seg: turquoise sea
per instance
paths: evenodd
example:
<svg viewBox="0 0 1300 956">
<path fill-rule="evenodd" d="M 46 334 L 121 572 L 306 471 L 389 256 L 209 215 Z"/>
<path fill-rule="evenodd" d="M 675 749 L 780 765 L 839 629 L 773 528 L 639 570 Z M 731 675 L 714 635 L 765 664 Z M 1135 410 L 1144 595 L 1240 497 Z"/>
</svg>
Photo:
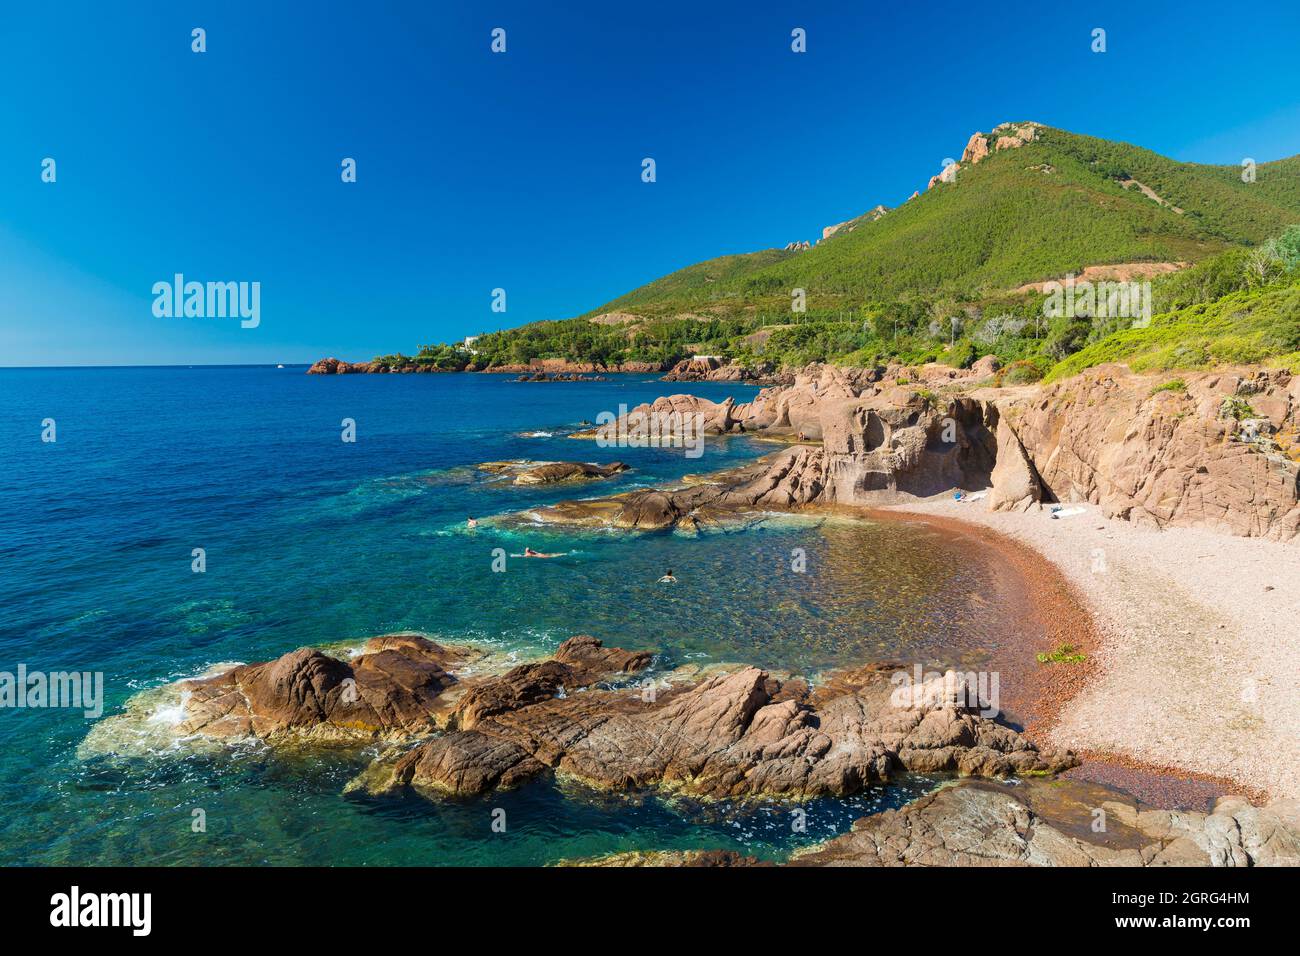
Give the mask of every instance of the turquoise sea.
<svg viewBox="0 0 1300 956">
<path fill-rule="evenodd" d="M 571 497 L 608 494 L 746 461 L 774 447 L 745 437 L 709 439 L 703 459 L 686 459 L 680 449 L 605 449 L 564 436 L 599 414 L 677 391 L 747 401 L 757 389 L 733 384 L 667 384 L 645 375 L 618 375 L 605 382 L 519 383 L 499 375 L 307 376 L 303 367 L 172 368 L 0 370 L 0 671 L 100 671 L 105 677 L 105 720 L 135 695 L 225 662 L 266 660 L 301 646 L 353 641 L 394 630 L 418 630 L 445 642 L 476 642 L 525 657 L 545 653 L 573 634 L 594 634 L 610 645 L 658 651 L 660 669 L 686 662 L 741 661 L 802 675 L 877 658 L 932 665 L 980 659 L 1000 635 L 992 571 L 923 524 L 779 517 L 745 530 L 697 535 L 465 527 L 466 516 L 485 518 Z M 0 864 L 537 864 L 632 849 L 723 847 L 771 858 L 842 831 L 858 816 L 911 799 L 936 781 L 911 778 L 851 800 L 808 804 L 806 833 L 792 832 L 788 805 L 701 804 L 643 794 L 604 796 L 545 781 L 471 802 L 343 796 L 342 789 L 373 752 L 330 751 L 285 757 L 253 744 L 204 753 L 178 746 L 158 753 L 77 752 L 94 721 L 71 709 L 0 709 Z M 615 479 L 577 488 L 520 488 L 476 470 L 477 462 L 519 459 L 626 461 L 633 469 Z M 526 545 L 567 556 L 551 561 L 513 561 L 502 575 L 490 568 L 493 548 L 519 553 Z M 507 811 L 507 833 L 490 828 L 495 808 Z M 340 440 L 345 417 L 356 421 L 356 443 Z M 680 582 L 670 589 L 654 583 L 671 566 Z M 191 571 L 195 547 L 206 551 L 206 572 Z M 58 440 L 41 441 L 44 419 L 54 419 Z M 206 815 L 206 832 L 192 832 L 194 809 Z M 806 553 L 806 572 L 792 570 L 795 548 Z"/>
</svg>

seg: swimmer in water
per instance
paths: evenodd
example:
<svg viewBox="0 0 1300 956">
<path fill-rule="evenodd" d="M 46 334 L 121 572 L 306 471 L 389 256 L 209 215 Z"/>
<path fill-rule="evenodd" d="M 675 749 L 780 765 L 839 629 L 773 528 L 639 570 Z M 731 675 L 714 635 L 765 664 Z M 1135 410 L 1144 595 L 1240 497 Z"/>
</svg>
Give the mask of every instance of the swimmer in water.
<svg viewBox="0 0 1300 956">
<path fill-rule="evenodd" d="M 476 518 L 470 516 L 467 521 L 467 527 L 471 529 L 476 528 L 478 523 Z"/>
<path fill-rule="evenodd" d="M 677 580 L 673 574 L 672 569 L 668 569 L 666 573 L 656 582 L 659 583 L 677 583 Z"/>
</svg>

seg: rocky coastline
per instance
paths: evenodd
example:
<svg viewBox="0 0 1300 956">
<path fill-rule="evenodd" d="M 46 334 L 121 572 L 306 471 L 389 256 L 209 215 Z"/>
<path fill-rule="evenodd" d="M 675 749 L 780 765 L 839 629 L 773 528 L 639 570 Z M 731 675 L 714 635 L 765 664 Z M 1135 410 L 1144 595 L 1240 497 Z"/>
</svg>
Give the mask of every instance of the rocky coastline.
<svg viewBox="0 0 1300 956">
<path fill-rule="evenodd" d="M 743 434 L 797 442 L 756 469 L 744 469 L 705 488 L 644 492 L 626 500 L 610 522 L 621 527 L 670 527 L 702 508 L 794 508 L 812 505 L 877 506 L 898 504 L 958 491 L 986 494 L 991 510 L 1023 510 L 1043 504 L 1085 503 L 1097 506 L 1103 515 L 1154 528 L 1197 527 L 1237 535 L 1287 541 L 1300 533 L 1300 379 L 1286 371 L 1247 368 L 1185 374 L 1180 378 L 1135 374 L 1122 366 L 1102 366 L 1053 385 L 996 386 L 978 365 L 963 375 L 932 374 L 919 383 L 900 370 L 811 366 L 796 375 L 792 384 L 765 388 L 750 403 L 716 402 L 686 394 L 667 396 L 631 410 L 625 418 L 609 426 L 612 434 L 633 432 L 645 420 L 700 422 L 705 435 Z M 598 429 L 570 437 L 598 438 Z M 564 507 L 549 516 L 563 521 Z"/>
<path fill-rule="evenodd" d="M 470 361 L 463 369 L 450 369 L 412 360 L 404 363 L 393 363 L 378 361 L 352 363 L 331 357 L 318 360 L 309 367 L 306 374 L 315 375 L 358 374 L 411 374 L 473 372 L 491 374 L 509 374 L 521 376 L 520 381 L 589 381 L 591 376 L 618 373 L 656 374 L 664 371 L 665 365 L 661 363 L 643 362 L 614 363 L 609 366 L 553 359 L 537 360 L 531 363 L 512 363 L 485 367 Z"/>
<path fill-rule="evenodd" d="M 304 647 L 271 661 L 234 667 L 175 688 L 183 716 L 168 732 L 181 739 L 216 741 L 254 738 L 274 747 L 380 745 L 380 752 L 347 791 L 374 796 L 410 792 L 432 800 L 480 795 L 549 773 L 600 792 L 664 791 L 704 799 L 804 799 L 849 796 L 903 772 L 950 773 L 960 781 L 901 808 L 861 819 L 851 832 L 795 854 L 790 865 L 1294 865 L 1300 857 L 1300 804 L 1288 784 L 1268 786 L 1266 807 L 1229 795 L 1204 812 L 1156 810 L 1089 781 L 1061 777 L 1081 763 L 1057 714 L 1024 729 L 980 712 L 953 673 L 898 693 L 886 662 L 845 668 L 815 682 L 738 663 L 657 671 L 652 653 L 606 648 L 596 637 L 572 637 L 546 659 L 507 666 L 479 649 L 441 645 L 415 633 L 372 638 L 353 656 Z M 963 507 L 957 521 L 981 515 L 1047 519 L 1053 506 L 1074 505 L 1114 524 L 1151 532 L 1174 528 L 1289 543 L 1300 530 L 1296 437 L 1300 417 L 1300 381 L 1284 371 L 1247 368 L 1186 374 L 1176 381 L 1106 365 L 1053 385 L 1000 386 L 995 363 L 983 360 L 972 370 L 808 367 L 743 404 L 674 394 L 637 408 L 611 427 L 630 428 L 636 415 L 699 422 L 707 436 L 745 435 L 788 442 L 790 446 L 742 467 L 689 479 L 677 486 L 567 502 L 529 512 L 530 520 L 652 531 L 700 531 L 769 510 Z M 564 462 L 493 462 L 481 467 L 522 484 L 607 478 L 627 466 Z M 642 853 L 584 862 L 599 865 L 745 865 L 754 862 L 733 853 Z M 1082 826 L 1084 808 L 1108 813 L 1118 824 L 1100 836 Z M 723 369 L 682 369 L 688 381 Z M 95 729 L 111 736 L 112 721 L 140 719 L 130 712 Z M 339 362 L 326 375 L 359 371 Z M 1080 689 L 1056 688 L 1063 702 Z"/>
</svg>

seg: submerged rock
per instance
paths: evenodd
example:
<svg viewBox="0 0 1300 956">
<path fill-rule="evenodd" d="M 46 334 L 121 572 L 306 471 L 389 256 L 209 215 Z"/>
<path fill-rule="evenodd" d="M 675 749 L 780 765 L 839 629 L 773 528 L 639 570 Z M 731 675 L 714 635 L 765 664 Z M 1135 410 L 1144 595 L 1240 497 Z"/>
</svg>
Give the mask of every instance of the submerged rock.
<svg viewBox="0 0 1300 956">
<path fill-rule="evenodd" d="M 513 482 L 517 485 L 533 485 L 605 479 L 630 470 L 629 466 L 621 461 L 604 464 L 565 461 L 561 462 L 493 462 L 480 465 L 480 469 L 513 476 Z"/>
<path fill-rule="evenodd" d="M 671 850 L 667 851 L 631 851 L 588 859 L 561 861 L 557 866 L 574 867 L 601 867 L 620 868 L 643 867 L 717 867 L 772 866 L 769 862 L 728 850 Z"/>
</svg>

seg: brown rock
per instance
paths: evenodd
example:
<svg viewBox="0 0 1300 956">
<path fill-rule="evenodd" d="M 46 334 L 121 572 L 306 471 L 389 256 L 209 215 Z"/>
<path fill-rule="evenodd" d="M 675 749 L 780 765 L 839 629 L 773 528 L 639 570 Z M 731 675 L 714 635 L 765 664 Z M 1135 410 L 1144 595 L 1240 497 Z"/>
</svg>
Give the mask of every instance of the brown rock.
<svg viewBox="0 0 1300 956">
<path fill-rule="evenodd" d="M 309 648 L 301 648 L 269 662 L 240 666 L 214 677 L 185 682 L 185 718 L 178 732 L 216 737 L 253 736 L 273 741 L 298 736 L 319 740 L 401 736 L 433 730 L 445 708 L 439 698 L 457 679 L 443 668 L 466 660 L 467 652 L 451 652 L 417 635 L 391 635 L 370 640 L 364 652 L 350 663 Z"/>
<path fill-rule="evenodd" d="M 997 425 L 996 438 L 997 447 L 996 462 L 990 476 L 992 487 L 989 493 L 989 507 L 993 510 L 1023 510 L 1042 499 L 1042 486 L 1033 465 L 1016 435 L 1004 418 L 1000 418 Z"/>
<path fill-rule="evenodd" d="M 1181 374 L 1186 389 L 1152 391 L 1172 376 L 1135 376 L 1119 366 L 1101 366 L 1068 380 L 997 402 L 1041 478 L 1047 500 L 1091 502 L 1108 515 L 1151 527 L 1198 526 L 1240 535 L 1290 540 L 1300 532 L 1300 467 L 1273 436 L 1243 433 L 1240 422 L 1222 414 L 1224 398 L 1259 404 L 1294 432 L 1296 413 L 1290 397 L 1291 376 L 1283 370 L 1247 377 L 1229 372 Z"/>
<path fill-rule="evenodd" d="M 552 462 L 529 467 L 519 472 L 514 479 L 514 484 L 521 485 L 549 484 L 574 481 L 596 480 L 610 477 L 629 470 L 629 466 L 622 462 L 615 462 L 605 465 L 582 462 Z"/>
<path fill-rule="evenodd" d="M 962 154 L 961 163 L 976 164 L 989 155 L 989 151 L 987 139 L 983 133 L 975 132 L 970 138 Z"/>
<path fill-rule="evenodd" d="M 816 847 L 796 853 L 791 862 L 797 866 L 1269 866 L 1300 864 L 1300 801 L 1278 801 L 1259 809 L 1238 797 L 1220 797 L 1212 812 L 1147 810 L 1127 796 L 1096 785 L 1064 780 L 1046 782 L 1026 779 L 1013 787 L 986 781 L 969 781 L 937 791 L 902 808 L 858 820 L 851 831 Z M 1105 814 L 1105 830 L 1097 833 L 1092 826 L 1098 809 Z"/>
<path fill-rule="evenodd" d="M 372 367 L 370 363 L 347 363 L 334 358 L 328 358 L 317 361 L 309 368 L 307 374 L 339 374 L 362 373 L 377 371 L 388 371 L 387 366 Z"/>
<path fill-rule="evenodd" d="M 783 684 L 755 667 L 717 674 L 689 688 L 672 688 L 649 699 L 636 689 L 559 694 L 563 675 L 552 661 L 523 667 L 468 694 L 453 719 L 454 731 L 428 740 L 397 759 L 389 776 L 371 784 L 377 789 L 410 786 L 427 792 L 469 795 L 518 782 L 547 768 L 597 788 L 618 790 L 658 785 L 708 797 L 849 795 L 902 769 L 992 775 L 1063 770 L 1077 762 L 1071 753 L 1040 752 L 1023 736 L 954 701 L 920 694 L 914 702 L 898 703 L 883 672 L 862 671 L 852 684 L 836 684 L 812 693 L 802 680 Z"/>
<path fill-rule="evenodd" d="M 1155 527 L 1200 526 L 1236 534 L 1290 540 L 1300 532 L 1300 381 L 1284 369 L 1181 373 L 1185 389 L 1160 389 L 1171 376 L 1135 375 L 1120 366 L 1103 366 L 1050 386 L 982 388 L 997 361 L 988 355 L 966 372 L 941 365 L 916 370 L 807 367 L 787 385 L 765 388 L 749 403 L 720 405 L 690 396 L 672 396 L 655 402 L 661 410 L 700 411 L 712 433 L 746 433 L 785 440 L 820 441 L 822 446 L 791 449 L 684 489 L 650 490 L 598 501 L 568 502 L 540 512 L 543 520 L 643 529 L 696 528 L 763 509 L 810 505 L 886 505 L 952 491 L 992 488 L 991 503 L 996 508 L 1024 508 L 1038 501 L 1084 501 L 1099 505 L 1105 514 Z M 926 389 L 885 383 L 924 377 Z"/>
</svg>

